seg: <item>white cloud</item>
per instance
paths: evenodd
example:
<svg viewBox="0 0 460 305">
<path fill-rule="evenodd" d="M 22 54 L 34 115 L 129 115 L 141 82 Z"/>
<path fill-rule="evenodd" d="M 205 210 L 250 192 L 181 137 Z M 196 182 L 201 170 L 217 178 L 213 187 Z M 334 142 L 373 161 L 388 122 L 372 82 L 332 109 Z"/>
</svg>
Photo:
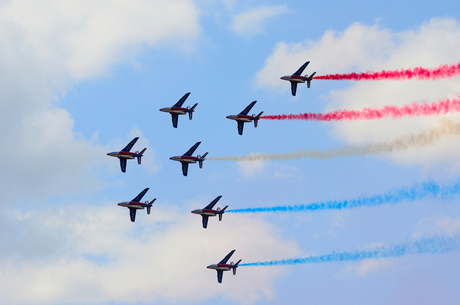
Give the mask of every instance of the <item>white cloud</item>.
<svg viewBox="0 0 460 305">
<path fill-rule="evenodd" d="M 280 6 L 262 6 L 257 8 L 234 16 L 233 18 L 233 22 L 231 26 L 232 31 L 241 36 L 247 38 L 251 37 L 264 32 L 264 27 L 268 20 L 269 19 L 289 12 L 289 9 L 284 5 Z"/>
<path fill-rule="evenodd" d="M 200 216 L 179 214 L 154 206 L 151 216 L 139 211 L 135 224 L 129 221 L 128 211 L 113 204 L 100 207 L 85 205 L 35 212 L 12 211 L 9 223 L 15 227 L 18 236 L 24 238 L 8 237 L 9 247 L 1 247 L 0 270 L 0 291 L 3 301 L 10 304 L 25 303 L 43 304 L 58 303 L 144 302 L 155 303 L 166 300 L 170 302 L 198 302 L 217 295 L 243 303 L 249 304 L 262 298 L 272 298 L 273 281 L 285 268 L 240 267 L 235 277 L 229 271 L 224 274 L 224 285 L 218 285 L 215 271 L 206 269 L 207 265 L 219 262 L 231 249 L 236 249 L 232 262 L 242 258 L 244 262 L 274 259 L 297 256 L 300 252 L 293 242 L 281 240 L 277 231 L 272 225 L 252 215 L 226 215 L 221 223 L 211 218 L 208 229 L 202 229 Z M 16 252 L 29 253 L 28 257 L 18 257 Z M 38 239 L 47 243 L 34 242 Z"/>
<path fill-rule="evenodd" d="M 248 177 L 252 177 L 257 173 L 262 173 L 267 166 L 267 162 L 262 160 L 258 160 L 254 161 L 241 161 L 236 163 L 238 164 L 240 169 L 244 176 Z"/>
<path fill-rule="evenodd" d="M 265 65 L 256 75 L 256 86 L 267 87 L 282 89 L 286 92 L 290 89 L 289 83 L 278 80 L 280 76 L 292 73 L 302 64 L 308 60 L 312 60 L 306 71 L 307 74 L 317 71 L 318 75 L 371 70 L 375 71 L 419 67 L 433 68 L 443 64 L 454 64 L 460 62 L 460 26 L 455 20 L 433 19 L 428 23 L 424 24 L 417 30 L 395 33 L 377 26 L 369 26 L 354 24 L 341 33 L 329 31 L 317 42 L 313 41 L 291 44 L 281 42 L 277 44 L 272 55 L 265 61 Z M 403 105 L 415 102 L 434 102 L 441 99 L 457 97 L 460 90 L 459 78 L 430 81 L 372 81 L 349 82 L 349 88 L 331 91 L 325 100 L 330 101 L 325 110 L 374 108 L 386 105 Z M 334 125 L 332 133 L 338 138 L 350 144 L 359 144 L 382 141 L 426 129 L 437 124 L 438 117 L 422 117 L 418 118 L 390 119 L 368 121 L 329 123 Z M 404 152 L 392 154 L 388 156 L 397 162 L 407 164 L 423 164 L 428 167 L 449 160 L 454 162 L 449 165 L 450 170 L 460 168 L 460 146 L 455 144 L 458 139 L 454 137 L 445 139 L 434 146 L 414 149 Z M 460 114 L 452 114 L 447 116 L 457 122 L 460 118 Z M 309 94 L 311 92 L 304 91 L 300 96 Z"/>
</svg>

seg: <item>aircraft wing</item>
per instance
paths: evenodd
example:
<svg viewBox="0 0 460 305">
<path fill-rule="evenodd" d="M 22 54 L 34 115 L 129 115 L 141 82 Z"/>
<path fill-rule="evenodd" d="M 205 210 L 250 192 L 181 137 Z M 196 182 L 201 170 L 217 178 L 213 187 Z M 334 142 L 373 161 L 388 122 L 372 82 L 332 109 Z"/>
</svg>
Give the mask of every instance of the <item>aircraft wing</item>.
<svg viewBox="0 0 460 305">
<path fill-rule="evenodd" d="M 120 158 L 119 157 L 121 170 L 124 174 L 126 172 L 126 168 L 127 160 L 128 159 Z"/>
<path fill-rule="evenodd" d="M 182 166 L 183 175 L 186 176 L 187 176 L 188 170 L 188 165 L 190 165 L 186 162 L 181 162 Z"/>
<path fill-rule="evenodd" d="M 139 138 L 140 137 L 135 137 L 126 147 L 121 150 L 121 151 L 125 152 L 129 152 L 132 148 Z"/>
<path fill-rule="evenodd" d="M 240 121 L 237 121 L 238 132 L 240 136 L 241 135 L 243 134 L 244 122 Z"/>
<path fill-rule="evenodd" d="M 207 205 L 204 209 L 212 209 L 215 205 L 220 199 L 223 196 L 218 196 L 218 197 L 214 199 L 211 203 Z"/>
<path fill-rule="evenodd" d="M 202 215 L 202 219 L 203 229 L 204 227 L 206 230 L 207 226 L 207 225 L 209 217 L 210 216 Z"/>
<path fill-rule="evenodd" d="M 227 262 L 236 250 L 233 250 L 228 254 L 227 255 L 224 259 L 219 262 L 219 264 L 226 264 Z"/>
<path fill-rule="evenodd" d="M 308 61 L 300 67 L 293 75 L 297 75 L 297 76 L 301 75 L 304 70 L 308 65 L 311 62 L 309 61 Z"/>
<path fill-rule="evenodd" d="M 186 93 L 176 104 L 175 103 L 173 107 L 181 107 L 190 94 L 190 92 Z"/>
<path fill-rule="evenodd" d="M 132 201 L 133 202 L 140 202 L 140 201 L 149 189 L 150 188 L 145 188 L 142 192 L 137 195 Z"/>
<path fill-rule="evenodd" d="M 241 113 L 240 111 L 240 115 L 247 115 L 252 108 L 254 106 L 257 101 L 254 101 L 248 105 Z"/>
<path fill-rule="evenodd" d="M 172 119 L 172 123 L 174 128 L 177 128 L 178 122 L 178 114 L 175 114 L 171 113 Z"/>
<path fill-rule="evenodd" d="M 132 208 L 129 208 L 130 212 L 130 217 L 132 222 L 135 222 L 136 213 L 136 209 Z"/>
<path fill-rule="evenodd" d="M 200 144 L 202 142 L 198 142 L 190 148 L 184 155 L 185 156 L 191 156 Z"/>
<path fill-rule="evenodd" d="M 291 91 L 293 96 L 296 96 L 297 84 L 297 82 L 291 82 Z"/>
<path fill-rule="evenodd" d="M 222 283 L 223 274 L 223 270 L 217 270 L 217 278 L 219 283 Z"/>
</svg>

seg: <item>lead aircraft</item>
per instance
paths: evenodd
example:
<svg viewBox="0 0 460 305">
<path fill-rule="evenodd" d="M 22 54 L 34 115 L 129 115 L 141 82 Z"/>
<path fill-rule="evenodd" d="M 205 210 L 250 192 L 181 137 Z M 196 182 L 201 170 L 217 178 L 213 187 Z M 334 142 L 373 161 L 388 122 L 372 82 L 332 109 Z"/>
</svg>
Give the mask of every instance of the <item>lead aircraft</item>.
<svg viewBox="0 0 460 305">
<path fill-rule="evenodd" d="M 181 156 L 176 156 L 170 157 L 170 160 L 178 161 L 181 162 L 182 166 L 182 171 L 184 176 L 187 176 L 189 164 L 199 162 L 199 167 L 202 168 L 203 166 L 203 162 L 208 153 L 207 151 L 203 156 L 197 155 L 197 157 L 193 157 L 192 155 L 197 148 L 200 144 L 202 142 L 197 142 L 196 144 L 191 147 L 188 151 Z"/>
<path fill-rule="evenodd" d="M 310 85 L 314 75 L 317 73 L 315 72 L 310 75 L 311 76 L 304 75 L 306 76 L 301 76 L 301 75 L 304 70 L 308 65 L 311 61 L 308 61 L 300 67 L 294 74 L 285 76 L 282 76 L 281 79 L 284 80 L 290 81 L 291 85 L 291 91 L 293 96 L 296 96 L 297 84 L 300 83 L 307 83 L 307 87 L 310 88 Z"/>
<path fill-rule="evenodd" d="M 191 107 L 189 106 L 185 108 L 181 106 L 183 105 L 183 104 L 190 94 L 190 92 L 188 92 L 175 104 L 171 107 L 167 107 L 159 109 L 160 111 L 170 113 L 172 117 L 172 123 L 174 128 L 177 128 L 178 122 L 178 116 L 181 115 L 185 115 L 187 112 L 190 120 L 192 120 L 192 115 L 196 106 L 199 104 L 197 103 Z"/>
<path fill-rule="evenodd" d="M 151 208 L 156 199 L 156 198 L 151 201 L 152 202 L 146 201 L 145 203 L 139 202 L 149 189 L 150 188 L 145 188 L 142 192 L 137 195 L 134 199 L 129 202 L 124 202 L 118 203 L 118 206 L 121 206 L 129 208 L 130 214 L 130 218 L 132 222 L 135 222 L 136 212 L 138 209 L 142 209 L 146 208 L 147 210 L 147 214 L 150 214 Z"/>
<path fill-rule="evenodd" d="M 244 110 L 237 115 L 230 115 L 225 118 L 231 119 L 237 121 L 238 132 L 241 136 L 243 133 L 244 123 L 254 121 L 254 126 L 257 127 L 258 123 L 258 121 L 263 113 L 263 111 L 258 114 L 257 117 L 254 113 L 252 116 L 246 114 L 250 111 L 257 101 L 254 101 L 248 105 Z"/>
<path fill-rule="evenodd" d="M 222 196 L 217 196 L 212 202 L 202 209 L 197 209 L 190 212 L 196 214 L 197 214 L 202 216 L 202 220 L 203 228 L 207 229 L 207 225 L 209 217 L 213 217 L 219 215 L 219 221 L 223 220 L 222 219 L 223 214 L 227 208 L 229 206 L 228 205 L 221 209 L 218 206 L 217 210 L 213 210 L 213 208 L 218 201 L 219 201 Z"/>
<path fill-rule="evenodd" d="M 135 137 L 127 146 L 120 151 L 118 152 L 111 152 L 106 155 L 111 156 L 119 158 L 120 162 L 121 171 L 124 173 L 126 172 L 126 168 L 127 160 L 129 159 L 133 159 L 137 158 L 139 166 L 141 163 L 141 158 L 143 157 L 143 153 L 145 152 L 147 148 L 144 148 L 141 152 L 137 151 L 135 153 L 130 151 L 139 138 L 140 137 Z"/>
<path fill-rule="evenodd" d="M 235 264 L 234 265 L 232 261 L 229 265 L 227 262 L 236 250 L 232 250 L 227 256 L 217 264 L 215 264 L 207 266 L 208 269 L 213 269 L 217 271 L 217 278 L 219 283 L 222 283 L 223 272 L 233 270 L 233 274 L 236 275 L 236 269 L 241 261 L 241 259 Z"/>
</svg>

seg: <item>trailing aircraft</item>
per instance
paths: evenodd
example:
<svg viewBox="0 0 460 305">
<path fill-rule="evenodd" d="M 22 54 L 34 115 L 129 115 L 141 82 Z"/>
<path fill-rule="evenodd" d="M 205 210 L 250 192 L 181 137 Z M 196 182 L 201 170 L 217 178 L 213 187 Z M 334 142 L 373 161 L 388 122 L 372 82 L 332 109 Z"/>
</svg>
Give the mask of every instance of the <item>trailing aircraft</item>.
<svg viewBox="0 0 460 305">
<path fill-rule="evenodd" d="M 258 123 L 258 121 L 263 113 L 263 111 L 258 114 L 257 117 L 254 113 L 252 116 L 246 114 L 250 111 L 257 101 L 254 101 L 248 105 L 244 110 L 237 115 L 230 115 L 225 118 L 231 119 L 237 121 L 238 133 L 242 136 L 243 132 L 244 123 L 254 121 L 254 126 L 257 127 Z"/>
<path fill-rule="evenodd" d="M 190 92 L 188 92 L 175 104 L 171 107 L 167 107 L 159 109 L 160 111 L 170 113 L 172 117 L 172 123 L 174 128 L 177 128 L 178 122 L 178 116 L 180 115 L 184 115 L 188 113 L 190 121 L 191 119 L 192 121 L 192 115 L 196 106 L 199 104 L 197 103 L 191 107 L 190 106 L 186 107 L 182 107 L 183 104 L 190 94 Z"/>
<path fill-rule="evenodd" d="M 144 148 L 141 152 L 137 151 L 135 153 L 130 151 L 139 138 L 140 137 L 136 137 L 124 148 L 121 151 L 117 152 L 111 152 L 106 155 L 111 156 L 119 158 L 120 162 L 121 171 L 124 173 L 126 172 L 126 168 L 127 160 L 137 158 L 139 166 L 141 163 L 141 158 L 143 157 L 143 153 L 145 152 L 147 148 Z"/>
<path fill-rule="evenodd" d="M 227 256 L 217 264 L 215 264 L 207 266 L 208 269 L 213 269 L 217 271 L 217 278 L 219 283 L 222 283 L 223 272 L 233 270 L 233 274 L 236 275 L 236 269 L 241 261 L 241 259 L 235 264 L 234 265 L 232 261 L 229 265 L 227 262 L 236 250 L 232 250 Z"/>
<path fill-rule="evenodd" d="M 213 217 L 219 215 L 219 221 L 223 220 L 222 219 L 223 214 L 227 208 L 229 206 L 228 205 L 221 209 L 219 207 L 215 210 L 213 210 L 213 208 L 218 201 L 219 201 L 222 196 L 217 196 L 212 202 L 202 209 L 197 209 L 190 212 L 196 214 L 197 214 L 202 216 L 202 220 L 203 228 L 207 229 L 207 225 L 209 217 Z"/>
<path fill-rule="evenodd" d="M 307 87 L 310 88 L 311 81 L 313 80 L 313 76 L 317 73 L 315 72 L 310 75 L 311 76 L 304 75 L 306 76 L 301 76 L 302 73 L 307 66 L 310 62 L 311 61 L 308 61 L 300 67 L 294 74 L 285 76 L 282 76 L 281 79 L 284 80 L 290 81 L 291 85 L 291 91 L 293 96 L 296 96 L 297 84 L 300 83 L 307 83 Z"/>
<path fill-rule="evenodd" d="M 136 212 L 138 209 L 142 209 L 146 208 L 147 212 L 147 214 L 150 214 L 151 208 L 156 199 L 156 198 L 151 201 L 146 201 L 145 203 L 139 202 L 149 189 L 150 188 L 145 188 L 142 192 L 137 195 L 134 199 L 129 202 L 122 202 L 117 205 L 129 208 L 131 221 L 135 223 Z"/>
<path fill-rule="evenodd" d="M 181 156 L 176 156 L 170 157 L 170 160 L 178 161 L 181 162 L 182 166 L 182 171 L 184 176 L 187 176 L 189 164 L 198 162 L 199 163 L 199 167 L 202 168 L 203 166 L 203 162 L 208 153 L 207 151 L 203 156 L 198 155 L 197 157 L 193 157 L 192 155 L 197 148 L 200 144 L 202 142 L 197 142 L 196 144 L 191 147 L 188 151 Z"/>
</svg>

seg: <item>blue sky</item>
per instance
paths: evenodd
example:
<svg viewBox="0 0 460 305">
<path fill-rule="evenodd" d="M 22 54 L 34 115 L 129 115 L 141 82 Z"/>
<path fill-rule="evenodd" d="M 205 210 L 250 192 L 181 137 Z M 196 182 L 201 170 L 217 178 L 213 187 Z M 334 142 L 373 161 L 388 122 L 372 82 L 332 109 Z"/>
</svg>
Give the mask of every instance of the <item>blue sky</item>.
<svg viewBox="0 0 460 305">
<path fill-rule="evenodd" d="M 331 73 L 436 66 L 460 62 L 459 4 L 453 1 L 388 1 L 376 3 L 360 1 L 298 2 L 256 1 L 145 1 L 48 1 L 16 0 L 0 2 L 0 84 L 3 169 L 1 206 L 0 301 L 10 304 L 245 304 L 389 304 L 458 304 L 459 250 L 444 253 L 410 254 L 399 257 L 309 265 L 240 267 L 236 276 L 227 271 L 222 284 L 217 283 L 215 272 L 204 267 L 221 260 L 230 250 L 237 249 L 232 260 L 243 259 L 243 263 L 305 257 L 335 252 L 360 251 L 438 235 L 456 238 L 460 230 L 460 211 L 456 197 L 442 199 L 430 196 L 420 200 L 357 209 L 288 213 L 225 214 L 222 223 L 212 218 L 204 231 L 200 218 L 189 211 L 203 207 L 220 194 L 219 206 L 229 205 L 229 209 L 300 204 L 371 196 L 429 180 L 448 186 L 460 180 L 458 135 L 443 137 L 430 144 L 387 154 L 321 160 L 312 159 L 242 162 L 206 160 L 202 169 L 191 164 L 188 177 L 182 176 L 180 164 L 168 158 L 183 153 L 199 140 L 203 142 L 194 154 L 209 152 L 209 157 L 292 152 L 306 149 L 325 150 L 343 146 L 384 142 L 439 126 L 439 117 L 392 119 L 361 122 L 260 121 L 258 128 L 246 123 L 243 136 L 238 135 L 236 123 L 224 117 L 241 112 L 251 101 L 258 100 L 251 113 L 273 114 L 315 112 L 395 105 L 457 97 L 460 90 L 457 78 L 432 81 L 360 82 L 313 81 L 311 89 L 300 84 L 295 98 L 291 96 L 289 83 L 279 80 L 310 59 L 305 73 Z M 129 161 L 126 175 L 120 172 L 118 161 L 105 153 L 121 149 L 136 136 L 140 137 L 133 150 L 148 148 L 141 166 Z M 130 223 L 128 210 L 115 205 L 133 198 L 146 187 L 151 188 L 143 200 L 157 198 L 150 216 L 140 210 L 135 223 Z M 157 110 L 176 103 L 187 92 L 192 92 L 185 105 L 198 104 L 192 121 L 180 116 L 178 129 L 172 127 L 170 115 Z M 459 124 L 459 114 L 448 114 L 449 123 Z"/>
</svg>

